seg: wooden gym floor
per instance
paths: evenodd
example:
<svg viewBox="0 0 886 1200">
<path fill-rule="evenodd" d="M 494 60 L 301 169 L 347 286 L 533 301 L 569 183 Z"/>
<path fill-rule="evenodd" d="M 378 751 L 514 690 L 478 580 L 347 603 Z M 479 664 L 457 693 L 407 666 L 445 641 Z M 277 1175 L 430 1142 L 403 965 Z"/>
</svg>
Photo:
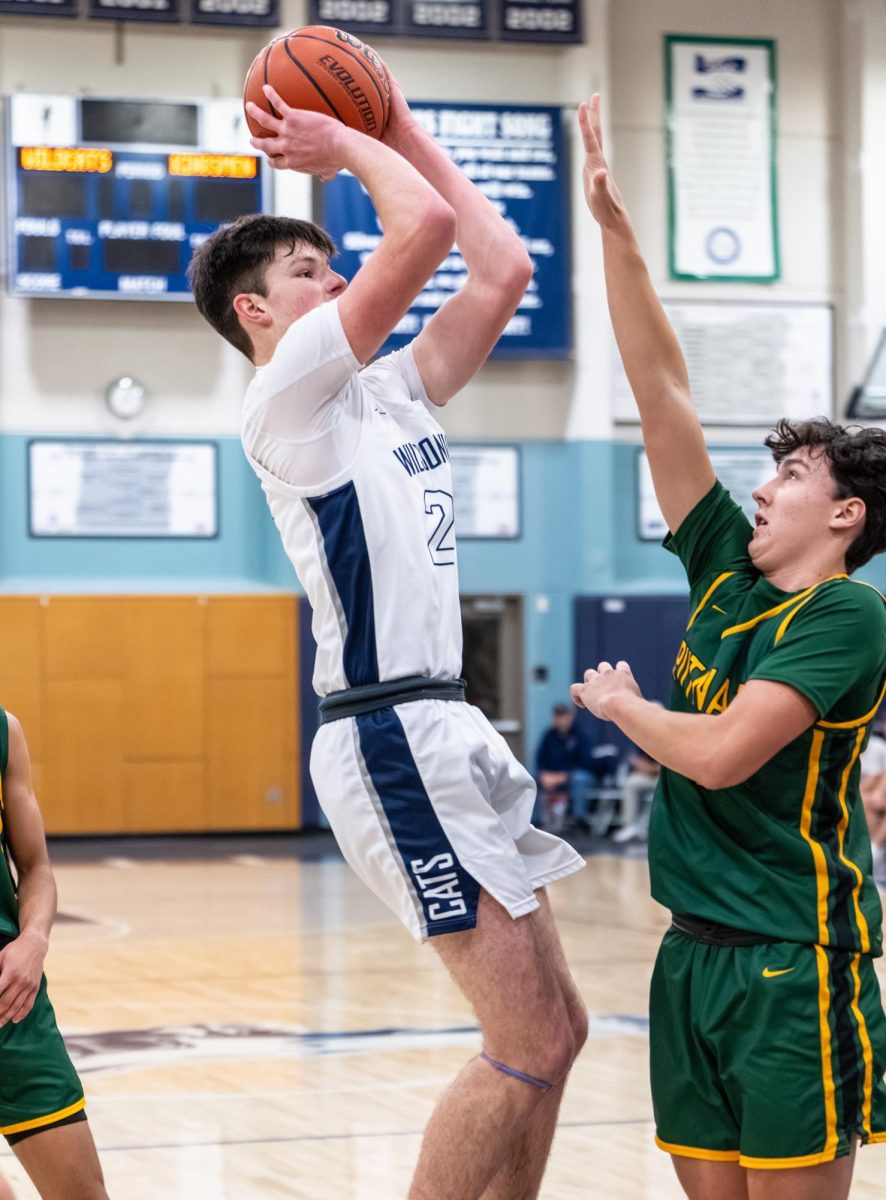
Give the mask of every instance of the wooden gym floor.
<svg viewBox="0 0 886 1200">
<path fill-rule="evenodd" d="M 282 840 L 62 845 L 55 854 L 62 918 L 56 928 L 47 969 L 51 998 L 85 1084 L 90 1118 L 113 1200 L 404 1200 L 423 1127 L 439 1092 L 479 1045 L 471 1014 L 429 948 L 417 946 L 351 874 L 327 841 Z M 680 1200 L 668 1157 L 655 1148 L 646 1073 L 646 997 L 651 967 L 666 916 L 650 899 L 644 857 L 591 856 L 587 869 L 550 889 L 566 950 L 591 1014 L 591 1038 L 573 1073 L 542 1195 L 552 1200 Z M 860 1152 L 852 1200 L 882 1196 L 886 1145 Z M 0 1164 L 22 1200 L 37 1196 L 7 1149 Z"/>
</svg>

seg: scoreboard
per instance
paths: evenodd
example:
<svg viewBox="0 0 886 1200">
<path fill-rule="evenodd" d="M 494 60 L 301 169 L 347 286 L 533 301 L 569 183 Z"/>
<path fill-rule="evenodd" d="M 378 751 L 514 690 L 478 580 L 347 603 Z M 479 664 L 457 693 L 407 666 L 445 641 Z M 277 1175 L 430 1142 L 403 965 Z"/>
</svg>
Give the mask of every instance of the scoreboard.
<svg viewBox="0 0 886 1200">
<path fill-rule="evenodd" d="M 61 97 L 13 96 L 8 103 L 7 218 L 9 241 L 9 289 L 14 295 L 190 300 L 186 271 L 194 249 L 218 227 L 248 213 L 264 211 L 268 208 L 268 171 L 249 145 L 238 100 L 198 104 L 89 100 Z"/>
</svg>

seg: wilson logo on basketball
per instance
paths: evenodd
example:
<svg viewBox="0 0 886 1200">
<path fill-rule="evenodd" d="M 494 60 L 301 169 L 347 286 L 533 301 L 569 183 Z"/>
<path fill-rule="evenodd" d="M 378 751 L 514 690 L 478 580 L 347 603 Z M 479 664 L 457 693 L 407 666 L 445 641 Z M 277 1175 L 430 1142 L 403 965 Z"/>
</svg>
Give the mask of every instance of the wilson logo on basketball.
<svg viewBox="0 0 886 1200">
<path fill-rule="evenodd" d="M 375 130 L 378 124 L 372 104 L 349 70 L 341 64 L 330 54 L 324 54 L 319 60 L 318 65 L 324 69 L 349 95 L 363 123 L 365 132 L 369 133 Z"/>
</svg>

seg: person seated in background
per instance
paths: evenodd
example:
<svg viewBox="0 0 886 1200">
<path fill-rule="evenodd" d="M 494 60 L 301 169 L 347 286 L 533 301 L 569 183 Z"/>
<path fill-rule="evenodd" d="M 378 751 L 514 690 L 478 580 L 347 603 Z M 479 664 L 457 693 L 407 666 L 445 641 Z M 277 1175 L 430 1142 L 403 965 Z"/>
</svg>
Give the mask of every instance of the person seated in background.
<svg viewBox="0 0 886 1200">
<path fill-rule="evenodd" d="M 591 783 L 590 765 L 591 745 L 587 736 L 576 724 L 574 707 L 560 702 L 552 707 L 552 723 L 544 733 L 538 747 L 536 757 L 536 772 L 539 788 L 539 819 L 543 827 L 559 830 L 565 825 L 567 813 L 574 813 L 580 809 Z"/>
<path fill-rule="evenodd" d="M 613 842 L 646 841 L 652 799 L 659 779 L 660 764 L 640 750 L 635 747 L 628 758 L 628 773 L 622 783 L 620 827 L 613 836 Z"/>
<path fill-rule="evenodd" d="M 868 745 L 861 756 L 861 768 L 860 791 L 871 838 L 873 861 L 873 874 L 877 883 L 886 885 L 886 709 L 875 722 Z"/>
<path fill-rule="evenodd" d="M 600 785 L 607 776 L 614 774 L 618 764 L 617 750 L 613 745 L 593 746 L 590 739 L 576 722 L 574 706 L 558 703 L 553 706 L 551 725 L 544 734 L 539 744 L 536 757 L 536 774 L 539 786 L 540 821 L 544 827 L 558 830 L 564 827 L 568 815 L 573 824 L 588 827 L 588 810 L 594 787 Z"/>
</svg>

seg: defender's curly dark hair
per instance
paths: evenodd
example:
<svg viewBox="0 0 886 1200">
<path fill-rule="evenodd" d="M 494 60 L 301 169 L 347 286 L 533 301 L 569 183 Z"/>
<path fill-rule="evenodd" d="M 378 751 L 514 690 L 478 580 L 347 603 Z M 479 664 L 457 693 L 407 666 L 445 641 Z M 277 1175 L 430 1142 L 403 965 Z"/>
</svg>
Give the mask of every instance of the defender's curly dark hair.
<svg viewBox="0 0 886 1200">
<path fill-rule="evenodd" d="M 292 218 L 260 214 L 240 217 L 233 224 L 220 228 L 196 249 L 188 268 L 188 277 L 198 310 L 221 335 L 252 361 L 253 349 L 252 341 L 240 323 L 233 306 L 234 297 L 243 292 L 253 292 L 265 297 L 265 269 L 272 262 L 279 247 L 286 245 L 293 253 L 297 245 L 311 246 L 330 258 L 335 254 L 335 246 L 326 233 L 313 223 Z"/>
<path fill-rule="evenodd" d="M 886 430 L 878 427 L 840 426 L 825 417 L 803 421 L 780 420 L 775 429 L 765 440 L 765 445 L 772 451 L 776 464 L 799 449 L 807 449 L 814 455 L 825 455 L 836 489 L 835 499 L 857 497 L 865 501 L 866 513 L 862 531 L 846 551 L 846 572 L 851 574 L 877 554 L 886 550 Z"/>
</svg>

